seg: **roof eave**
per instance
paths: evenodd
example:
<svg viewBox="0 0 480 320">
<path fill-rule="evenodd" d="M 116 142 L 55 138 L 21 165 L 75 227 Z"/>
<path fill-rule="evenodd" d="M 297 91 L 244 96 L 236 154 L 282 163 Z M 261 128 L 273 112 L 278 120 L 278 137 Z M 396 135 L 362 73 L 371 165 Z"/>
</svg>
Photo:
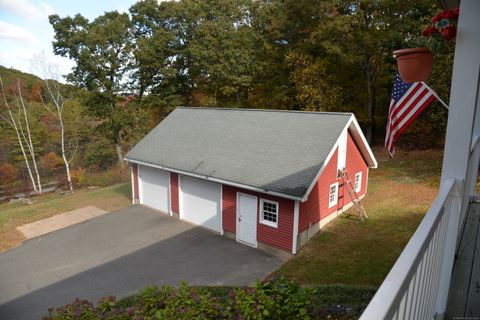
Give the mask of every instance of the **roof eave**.
<svg viewBox="0 0 480 320">
<path fill-rule="evenodd" d="M 359 124 L 354 116 L 352 115 L 348 128 L 353 138 L 357 143 L 357 145 L 366 161 L 369 168 L 378 168 L 378 163 L 361 129 Z"/>
<path fill-rule="evenodd" d="M 251 186 L 238 183 L 209 176 L 201 175 L 189 172 L 171 168 L 142 161 L 126 157 L 124 157 L 124 161 L 125 161 L 164 170 L 180 174 L 197 178 L 223 184 L 248 190 L 257 192 L 288 199 L 296 201 L 302 201 L 303 197 L 299 197 L 287 194 Z"/>
</svg>

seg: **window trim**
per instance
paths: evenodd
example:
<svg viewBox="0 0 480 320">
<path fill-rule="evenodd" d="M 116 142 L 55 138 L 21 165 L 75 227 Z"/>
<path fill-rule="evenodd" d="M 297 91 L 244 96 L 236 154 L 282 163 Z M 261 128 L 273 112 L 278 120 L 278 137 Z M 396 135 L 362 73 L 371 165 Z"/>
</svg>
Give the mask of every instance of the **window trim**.
<svg viewBox="0 0 480 320">
<path fill-rule="evenodd" d="M 271 227 L 278 228 L 279 216 L 279 204 L 278 202 L 262 198 L 260 198 L 259 215 L 259 221 L 260 223 Z M 263 209 L 263 207 L 264 203 L 268 203 L 276 205 L 276 222 L 273 222 L 268 220 L 264 220 Z"/>
<path fill-rule="evenodd" d="M 328 191 L 328 196 L 329 208 L 331 208 L 338 204 L 338 195 L 339 183 L 337 182 L 330 185 Z M 331 201 L 331 195 L 332 187 L 335 187 L 335 200 L 333 201 Z"/>
<path fill-rule="evenodd" d="M 363 177 L 362 171 L 360 171 L 355 174 L 354 187 L 355 192 L 357 193 L 361 192 L 362 186 L 362 175 Z M 357 176 L 359 177 L 358 180 L 358 185 L 356 185 L 357 180 Z"/>
</svg>

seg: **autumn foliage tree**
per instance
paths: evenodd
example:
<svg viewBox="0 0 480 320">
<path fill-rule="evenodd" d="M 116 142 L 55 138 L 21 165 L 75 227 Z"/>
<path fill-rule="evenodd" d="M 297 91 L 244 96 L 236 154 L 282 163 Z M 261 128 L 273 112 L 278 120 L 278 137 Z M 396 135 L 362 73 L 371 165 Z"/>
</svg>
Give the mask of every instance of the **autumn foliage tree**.
<svg viewBox="0 0 480 320">
<path fill-rule="evenodd" d="M 0 185 L 4 185 L 12 183 L 16 181 L 19 176 L 19 172 L 18 168 L 11 163 L 1 163 L 0 166 Z"/>
</svg>

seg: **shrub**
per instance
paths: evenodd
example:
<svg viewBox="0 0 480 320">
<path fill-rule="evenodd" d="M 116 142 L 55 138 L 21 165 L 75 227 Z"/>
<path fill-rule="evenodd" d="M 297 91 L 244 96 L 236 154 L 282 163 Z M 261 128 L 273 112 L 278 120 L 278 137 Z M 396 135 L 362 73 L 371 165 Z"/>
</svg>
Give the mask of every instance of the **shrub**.
<svg viewBox="0 0 480 320">
<path fill-rule="evenodd" d="M 105 171 L 95 172 L 91 172 L 81 167 L 80 167 L 71 171 L 72 179 L 76 185 L 81 187 L 94 186 L 98 186 L 103 187 L 108 186 L 119 183 L 128 182 L 130 179 L 130 174 L 128 168 L 118 167 L 114 167 L 109 169 Z"/>
<path fill-rule="evenodd" d="M 302 289 L 297 283 L 281 279 L 274 281 L 265 283 L 257 282 L 255 288 L 242 289 L 238 289 L 230 293 L 232 300 L 232 310 L 234 310 L 234 318 L 249 319 L 309 319 L 307 308 L 312 302 L 313 295 L 315 294 L 315 290 L 310 288 Z"/>
<path fill-rule="evenodd" d="M 128 182 L 130 180 L 130 176 L 128 168 L 121 167 L 117 166 L 118 167 L 109 168 L 108 170 L 99 172 L 86 172 L 84 179 L 80 184 L 82 186 L 100 186 L 102 187 L 124 182 Z"/>
<path fill-rule="evenodd" d="M 182 283 L 178 289 L 167 286 L 159 288 L 153 286 L 145 288 L 140 294 L 117 301 L 114 297 L 107 297 L 100 300 L 97 307 L 85 300 L 75 300 L 72 304 L 49 310 L 49 314 L 43 319 L 47 320 L 70 319 L 159 319 L 243 319 L 247 320 L 262 319 L 268 320 L 293 319 L 309 319 L 314 313 L 312 302 L 315 293 L 315 289 L 301 288 L 295 283 L 282 279 L 270 282 L 257 282 L 254 288 L 248 287 L 233 289 L 223 297 L 211 293 L 225 294 L 225 291 L 215 289 L 210 292 L 208 287 L 189 287 L 186 283 Z"/>
<path fill-rule="evenodd" d="M 83 186 L 86 184 L 87 178 L 87 174 L 86 169 L 82 168 L 83 167 L 79 167 L 76 169 L 71 170 L 71 177 L 75 184 L 78 184 L 79 186 Z"/>
<path fill-rule="evenodd" d="M 16 181 L 18 177 L 19 173 L 19 171 L 13 164 L 9 163 L 3 163 L 1 164 L 0 165 L 0 185 L 3 185 L 12 183 Z"/>
<path fill-rule="evenodd" d="M 62 158 L 58 156 L 55 152 L 50 152 L 41 157 L 40 161 L 42 166 L 47 169 L 47 170 L 52 171 L 56 168 L 64 165 L 63 160 Z"/>
</svg>

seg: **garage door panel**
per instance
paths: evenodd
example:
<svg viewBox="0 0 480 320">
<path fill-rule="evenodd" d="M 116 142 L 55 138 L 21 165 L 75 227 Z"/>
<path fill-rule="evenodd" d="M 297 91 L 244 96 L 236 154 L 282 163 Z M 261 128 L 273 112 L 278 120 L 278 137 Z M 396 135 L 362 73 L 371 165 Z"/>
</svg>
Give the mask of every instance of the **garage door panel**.
<svg viewBox="0 0 480 320">
<path fill-rule="evenodd" d="M 181 213 L 183 219 L 197 225 L 199 225 L 218 232 L 221 232 L 221 220 L 220 218 L 221 210 L 220 206 L 221 202 L 221 185 L 219 184 L 199 179 L 185 176 L 181 176 L 182 200 Z"/>
<path fill-rule="evenodd" d="M 169 211 L 169 172 L 162 170 L 144 166 L 140 166 L 141 203 L 143 204 L 162 211 L 166 213 L 170 212 Z"/>
</svg>

